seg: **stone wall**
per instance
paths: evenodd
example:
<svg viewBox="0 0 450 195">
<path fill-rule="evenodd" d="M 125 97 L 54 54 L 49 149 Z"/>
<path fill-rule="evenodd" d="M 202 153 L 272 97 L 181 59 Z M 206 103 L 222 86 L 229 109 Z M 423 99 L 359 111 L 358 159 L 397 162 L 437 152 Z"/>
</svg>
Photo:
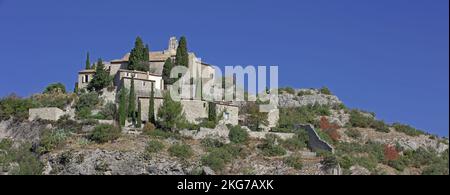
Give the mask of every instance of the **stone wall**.
<svg viewBox="0 0 450 195">
<path fill-rule="evenodd" d="M 312 125 L 308 124 L 309 125 L 297 125 L 296 129 L 305 129 L 308 134 L 309 137 L 308 146 L 312 151 L 316 152 L 322 150 L 334 153 L 334 148 L 329 144 L 320 138 L 316 131 L 315 130 Z"/>
<path fill-rule="evenodd" d="M 64 111 L 58 108 L 54 107 L 47 107 L 45 108 L 35 108 L 29 109 L 29 121 L 32 121 L 36 119 L 42 119 L 46 120 L 57 121 L 60 117 L 64 115 L 65 113 Z"/>
<path fill-rule="evenodd" d="M 239 108 L 235 106 L 225 105 L 221 104 L 217 104 L 216 107 L 216 112 L 219 116 L 223 111 L 223 120 L 226 124 L 237 125 L 238 125 L 238 120 Z"/>
</svg>

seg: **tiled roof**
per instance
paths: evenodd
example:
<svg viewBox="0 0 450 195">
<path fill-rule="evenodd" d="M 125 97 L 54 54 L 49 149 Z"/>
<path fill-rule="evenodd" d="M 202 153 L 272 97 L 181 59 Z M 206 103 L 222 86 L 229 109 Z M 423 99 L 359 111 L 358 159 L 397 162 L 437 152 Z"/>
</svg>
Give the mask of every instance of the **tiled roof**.
<svg viewBox="0 0 450 195">
<path fill-rule="evenodd" d="M 168 58 L 171 57 L 171 54 L 162 52 L 163 51 L 157 51 L 153 52 L 149 52 L 149 57 L 150 61 L 164 61 Z M 111 61 L 112 63 L 117 62 L 128 62 L 130 54 L 131 53 L 127 53 L 120 59 L 113 60 Z"/>
</svg>

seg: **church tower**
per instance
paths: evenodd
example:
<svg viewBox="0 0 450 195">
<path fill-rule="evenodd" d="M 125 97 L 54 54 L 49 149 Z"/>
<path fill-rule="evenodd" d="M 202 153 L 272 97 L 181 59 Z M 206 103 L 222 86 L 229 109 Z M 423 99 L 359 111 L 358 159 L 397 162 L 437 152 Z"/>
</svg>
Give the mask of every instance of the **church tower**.
<svg viewBox="0 0 450 195">
<path fill-rule="evenodd" d="M 164 53 L 168 53 L 172 55 L 175 55 L 178 47 L 178 42 L 176 37 L 170 37 L 167 50 L 164 51 Z"/>
</svg>

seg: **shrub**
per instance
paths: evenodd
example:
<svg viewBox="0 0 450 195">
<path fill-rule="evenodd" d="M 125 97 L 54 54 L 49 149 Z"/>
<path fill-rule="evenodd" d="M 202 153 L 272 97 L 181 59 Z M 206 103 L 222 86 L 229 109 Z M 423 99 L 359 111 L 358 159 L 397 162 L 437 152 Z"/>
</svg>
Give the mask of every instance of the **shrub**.
<svg viewBox="0 0 450 195">
<path fill-rule="evenodd" d="M 160 141 L 152 140 L 148 142 L 146 147 L 145 150 L 145 155 L 148 156 L 149 156 L 154 153 L 157 153 L 164 149 L 164 146 Z"/>
<path fill-rule="evenodd" d="M 399 152 L 397 150 L 395 146 L 385 145 L 384 150 L 384 159 L 390 161 L 397 160 L 399 157 Z"/>
<path fill-rule="evenodd" d="M 249 136 L 247 131 L 239 126 L 234 126 L 230 128 L 229 134 L 229 138 L 231 142 L 236 143 L 244 143 L 248 140 L 248 136 Z"/>
<path fill-rule="evenodd" d="M 361 131 L 357 131 L 359 130 L 352 128 L 350 128 L 346 130 L 345 133 L 348 137 L 350 137 L 354 139 L 358 139 L 362 136 L 360 132 Z"/>
<path fill-rule="evenodd" d="M 286 131 L 290 129 L 291 130 L 295 129 L 295 125 L 300 124 L 315 124 L 315 123 L 317 116 L 328 116 L 331 114 L 330 107 L 326 105 L 321 105 L 315 104 L 317 105 L 311 105 L 294 108 L 281 108 L 280 111 L 278 125 L 277 129 L 287 129 Z"/>
<path fill-rule="evenodd" d="M 326 133 L 327 133 L 330 138 L 334 141 L 339 141 L 340 137 L 339 133 L 336 131 L 340 128 L 337 124 L 331 123 L 329 123 L 328 119 L 325 117 L 321 117 L 320 122 L 320 128 Z"/>
<path fill-rule="evenodd" d="M 177 124 L 181 121 L 185 121 L 185 120 L 182 108 L 181 103 L 175 101 L 171 99 L 170 93 L 165 93 L 164 96 L 164 101 L 160 108 L 159 109 L 158 116 L 160 120 L 158 122 L 160 127 L 164 129 L 165 130 L 173 130 L 175 129 Z"/>
<path fill-rule="evenodd" d="M 37 151 L 41 154 L 43 154 L 51 151 L 61 146 L 67 138 L 68 137 L 67 133 L 63 130 L 58 130 L 54 131 L 50 130 L 44 130 L 42 133 L 39 145 Z"/>
<path fill-rule="evenodd" d="M 55 93 L 49 93 L 45 94 L 37 94 L 32 96 L 31 99 L 35 107 L 57 107 L 61 109 L 65 109 L 68 105 L 70 105 L 75 98 L 76 96 L 75 94 Z"/>
<path fill-rule="evenodd" d="M 278 138 L 279 137 L 268 134 L 270 135 L 266 135 L 266 139 L 264 141 L 259 147 L 261 150 L 263 155 L 266 156 L 272 157 L 273 156 L 281 156 L 286 154 L 286 150 L 277 143 Z"/>
<path fill-rule="evenodd" d="M 287 165 L 296 169 L 301 170 L 303 166 L 301 157 L 299 156 L 290 156 L 288 157 L 283 161 L 287 164 Z"/>
<path fill-rule="evenodd" d="M 32 145 L 28 143 L 23 143 L 20 147 L 16 148 L 10 148 L 10 149 L 7 153 L 7 164 L 14 163 L 14 162 L 18 164 L 19 165 L 12 170 L 10 170 L 10 173 L 14 175 L 38 175 L 42 174 L 43 170 L 43 165 L 39 160 L 36 154 L 35 154 L 31 151 Z M 0 161 L 0 165 L 2 164 Z"/>
<path fill-rule="evenodd" d="M 220 140 L 210 138 L 206 138 L 201 141 L 202 146 L 203 146 L 208 149 L 209 148 L 217 148 L 225 146 L 223 145 L 225 144 L 219 141 Z"/>
<path fill-rule="evenodd" d="M 75 105 L 76 113 L 77 117 L 83 119 L 89 118 L 91 114 L 91 110 L 97 106 L 100 102 L 100 100 L 98 94 L 95 92 L 91 92 L 87 93 L 84 93 L 79 96 L 78 100 Z"/>
<path fill-rule="evenodd" d="M 151 137 L 165 139 L 169 138 L 180 139 L 180 135 L 173 132 L 164 131 L 159 129 L 156 129 L 152 131 L 144 131 L 145 134 Z"/>
<path fill-rule="evenodd" d="M 44 93 L 66 93 L 66 87 L 61 83 L 54 83 L 49 85 L 48 85 L 43 92 Z"/>
<path fill-rule="evenodd" d="M 306 147 L 308 143 L 309 137 L 306 131 L 302 129 L 297 132 L 296 133 L 294 137 L 282 141 L 282 146 L 288 149 L 293 151 L 298 150 L 300 150 Z"/>
<path fill-rule="evenodd" d="M 222 170 L 224 168 L 225 164 L 231 161 L 233 156 L 226 150 L 222 148 L 213 148 L 209 153 L 209 154 L 201 158 L 203 165 L 209 166 L 211 168 L 216 171 Z"/>
<path fill-rule="evenodd" d="M 389 126 L 384 123 L 384 121 L 375 120 L 371 123 L 370 127 L 375 129 L 375 130 L 380 132 L 389 133 L 390 131 Z"/>
<path fill-rule="evenodd" d="M 302 97 L 300 96 L 312 95 L 312 92 L 310 91 L 299 91 L 297 94 L 297 96 L 299 96 Z"/>
<path fill-rule="evenodd" d="M 373 118 L 365 115 L 360 112 L 361 111 L 355 110 L 351 110 L 350 113 L 350 118 L 349 122 L 352 127 L 357 127 L 366 128 L 370 127 L 370 126 L 374 120 Z"/>
<path fill-rule="evenodd" d="M 103 143 L 115 140 L 120 137 L 121 131 L 119 128 L 111 125 L 102 124 L 96 126 L 89 136 L 89 139 L 98 143 Z"/>
<path fill-rule="evenodd" d="M 406 125 L 398 123 L 394 123 L 393 126 L 395 130 L 395 131 L 405 133 L 406 135 L 413 136 L 418 136 L 424 134 L 424 132 L 416 129 L 408 125 Z"/>
<path fill-rule="evenodd" d="M 189 145 L 181 144 L 174 144 L 176 145 L 172 145 L 169 149 L 169 153 L 173 156 L 184 159 L 190 158 L 193 154 L 193 152 L 190 146 Z"/>
<path fill-rule="evenodd" d="M 278 89 L 281 91 L 279 92 L 285 92 L 291 94 L 295 94 L 295 90 L 291 87 L 284 87 L 286 88 L 282 88 Z"/>
<path fill-rule="evenodd" d="M 115 104 L 111 102 L 109 102 L 101 109 L 99 114 L 101 114 L 105 119 L 110 120 L 114 120 L 118 115 L 118 113 L 117 108 Z"/>
<path fill-rule="evenodd" d="M 13 94 L 8 96 L 1 99 L 0 100 L 0 121 L 3 120 L 7 120 L 13 117 L 17 120 L 22 121 L 28 118 L 28 110 L 33 107 L 34 107 L 31 100 L 29 99 L 23 99 Z"/>
<path fill-rule="evenodd" d="M 148 135 L 157 128 L 155 126 L 153 123 L 148 122 L 146 123 L 145 124 L 142 130 L 144 134 Z"/>
<path fill-rule="evenodd" d="M 319 92 L 322 94 L 328 95 L 332 95 L 332 92 L 328 89 L 330 88 L 324 87 L 323 87 L 319 89 Z"/>
</svg>

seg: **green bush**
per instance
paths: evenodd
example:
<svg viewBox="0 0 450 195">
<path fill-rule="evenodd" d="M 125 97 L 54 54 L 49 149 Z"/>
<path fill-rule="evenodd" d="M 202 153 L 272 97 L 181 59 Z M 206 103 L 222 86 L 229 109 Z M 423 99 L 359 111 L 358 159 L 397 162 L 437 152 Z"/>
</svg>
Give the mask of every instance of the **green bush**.
<svg viewBox="0 0 450 195">
<path fill-rule="evenodd" d="M 6 171 L 14 175 L 38 175 L 42 174 L 43 170 L 43 165 L 39 160 L 38 156 L 32 152 L 32 145 L 28 143 L 22 143 L 19 148 L 11 147 L 13 142 L 7 141 L 2 141 L 0 145 L 6 148 L 2 148 L 7 152 L 0 152 L 0 166 L 3 170 L 1 171 Z M 8 170 L 10 163 L 17 163 L 18 166 L 13 168 L 12 170 Z"/>
<path fill-rule="evenodd" d="M 396 132 L 402 132 L 410 136 L 418 136 L 424 134 L 424 132 L 416 129 L 408 125 L 406 125 L 398 123 L 394 123 L 393 126 Z"/>
<path fill-rule="evenodd" d="M 174 132 L 165 131 L 158 129 L 156 129 L 152 131 L 144 131 L 145 134 L 151 137 L 163 139 L 172 138 L 176 139 L 180 139 L 181 136 L 178 134 Z"/>
<path fill-rule="evenodd" d="M 205 156 L 201 158 L 203 165 L 208 166 L 212 169 L 216 171 L 222 170 L 224 168 L 225 164 L 231 161 L 233 157 L 232 154 L 230 154 L 228 150 L 221 148 L 212 148 L 208 155 Z"/>
<path fill-rule="evenodd" d="M 312 95 L 312 92 L 308 91 L 299 91 L 297 94 L 297 96 L 299 96 L 302 97 L 300 96 Z"/>
<path fill-rule="evenodd" d="M 303 166 L 302 160 L 300 156 L 290 156 L 288 157 L 283 161 L 287 164 L 287 165 L 296 169 L 301 170 Z"/>
<path fill-rule="evenodd" d="M 7 120 L 11 118 L 12 117 L 17 120 L 22 121 L 28 118 L 28 110 L 34 106 L 31 100 L 29 99 L 23 99 L 13 94 L 8 96 L 1 99 L 0 100 L 0 121 L 3 120 Z"/>
<path fill-rule="evenodd" d="M 61 109 L 65 109 L 66 107 L 72 103 L 76 96 L 75 94 L 55 93 L 48 93 L 44 94 L 38 94 L 34 95 L 30 98 L 32 101 L 35 107 L 57 107 Z"/>
<path fill-rule="evenodd" d="M 158 115 L 159 119 L 158 124 L 162 129 L 167 130 L 174 130 L 176 129 L 178 124 L 181 122 L 185 121 L 184 113 L 183 112 L 181 103 L 173 100 L 170 95 L 170 93 L 165 93 L 164 96 L 164 101 L 160 108 L 159 107 Z"/>
<path fill-rule="evenodd" d="M 272 157 L 275 156 L 282 156 L 286 154 L 286 150 L 284 148 L 277 144 L 275 143 L 280 139 L 276 136 L 272 135 L 268 134 L 270 135 L 266 135 L 266 139 L 264 141 L 259 147 L 261 150 L 263 155 L 266 156 Z"/>
<path fill-rule="evenodd" d="M 360 111 L 356 110 L 351 110 L 350 113 L 350 118 L 349 122 L 352 127 L 357 127 L 366 128 L 370 127 L 370 126 L 374 120 L 373 117 L 370 117 L 363 114 Z"/>
<path fill-rule="evenodd" d="M 319 92 L 322 94 L 328 95 L 332 95 L 332 92 L 328 89 L 330 88 L 324 87 L 323 87 L 319 89 Z"/>
<path fill-rule="evenodd" d="M 148 157 L 155 153 L 157 153 L 164 149 L 164 145 L 160 141 L 152 140 L 148 142 L 144 153 L 146 157 Z"/>
<path fill-rule="evenodd" d="M 353 128 L 350 128 L 346 130 L 345 133 L 348 137 L 355 139 L 359 139 L 361 136 L 360 130 L 359 132 L 358 130 Z"/>
<path fill-rule="evenodd" d="M 99 95 L 95 92 L 90 92 L 88 93 L 84 93 L 80 95 L 79 96 L 78 100 L 75 105 L 76 113 L 77 117 L 81 119 L 86 119 L 90 117 L 91 115 L 91 110 L 95 108 L 100 102 Z"/>
<path fill-rule="evenodd" d="M 49 85 L 48 85 L 43 92 L 44 93 L 66 93 L 66 87 L 61 83 L 54 83 Z"/>
<path fill-rule="evenodd" d="M 234 126 L 230 128 L 229 134 L 229 138 L 232 143 L 244 143 L 248 140 L 248 136 L 249 136 L 247 131 L 239 126 Z"/>
<path fill-rule="evenodd" d="M 202 146 L 208 149 L 209 148 L 216 148 L 223 147 L 224 145 L 223 143 L 216 139 L 208 138 L 201 140 L 201 142 Z"/>
<path fill-rule="evenodd" d="M 64 130 L 44 130 L 41 135 L 41 137 L 39 145 L 37 151 L 41 154 L 47 153 L 57 148 L 62 146 L 68 136 L 67 132 Z"/>
<path fill-rule="evenodd" d="M 280 88 L 279 91 L 281 92 L 285 92 L 289 94 L 295 94 L 295 90 L 291 87 L 286 87 L 284 88 Z"/>
<path fill-rule="evenodd" d="M 193 154 L 193 152 L 190 146 L 185 144 L 174 144 L 176 145 L 172 145 L 169 149 L 169 153 L 173 156 L 183 159 L 185 159 L 190 158 Z"/>
<path fill-rule="evenodd" d="M 97 125 L 91 133 L 90 132 L 89 139 L 92 141 L 94 141 L 98 143 L 103 143 L 115 140 L 120 137 L 121 131 L 119 128 L 111 125 L 101 124 L 102 125 Z"/>
<path fill-rule="evenodd" d="M 295 129 L 295 125 L 300 124 L 315 124 L 317 116 L 327 116 L 331 115 L 331 108 L 326 105 L 321 105 L 315 104 L 317 105 L 311 105 L 294 108 L 281 108 L 280 111 L 278 125 L 276 129 L 286 132 L 291 132 Z"/>
<path fill-rule="evenodd" d="M 389 127 L 388 125 L 384 123 L 384 121 L 375 120 L 371 123 L 370 127 L 376 130 L 377 131 L 387 133 L 391 132 L 390 131 Z"/>
<path fill-rule="evenodd" d="M 294 137 L 287 139 L 281 142 L 283 146 L 284 147 L 290 150 L 294 151 L 303 149 L 307 146 L 309 138 L 309 137 L 306 131 L 302 129 L 297 132 L 296 133 Z"/>
<path fill-rule="evenodd" d="M 116 119 L 118 115 L 118 111 L 116 105 L 114 103 L 110 102 L 109 102 L 101 109 L 99 114 L 101 114 L 104 118 L 104 119 L 108 120 L 112 120 Z"/>
</svg>

